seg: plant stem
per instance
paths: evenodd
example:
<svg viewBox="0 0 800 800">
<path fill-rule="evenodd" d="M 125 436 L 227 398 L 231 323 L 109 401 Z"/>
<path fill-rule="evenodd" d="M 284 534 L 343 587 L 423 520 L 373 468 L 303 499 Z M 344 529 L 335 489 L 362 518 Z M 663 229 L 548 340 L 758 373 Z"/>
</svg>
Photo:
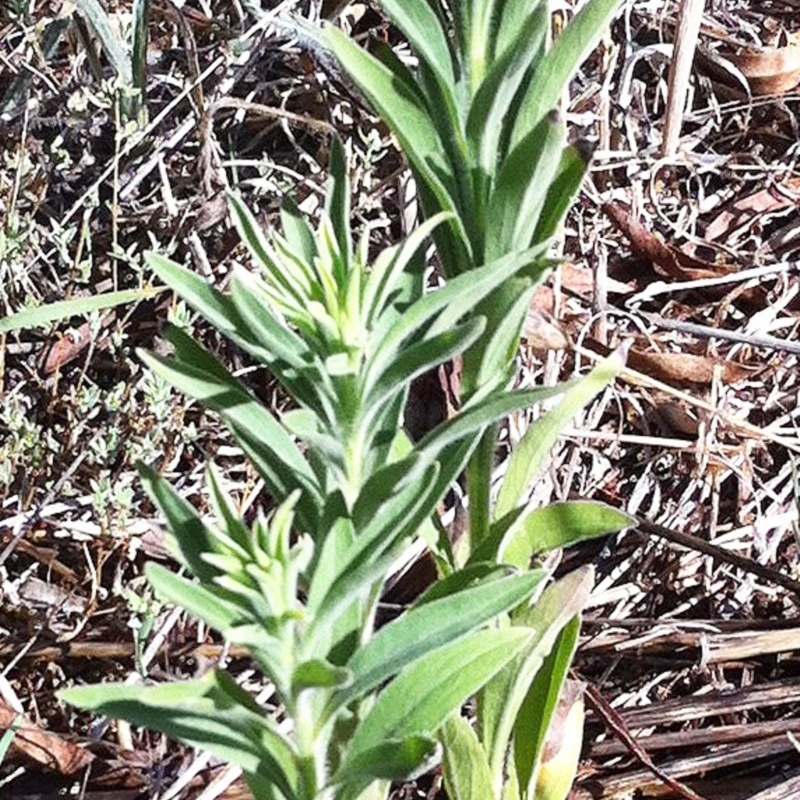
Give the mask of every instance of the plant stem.
<svg viewBox="0 0 800 800">
<path fill-rule="evenodd" d="M 474 551 L 488 535 L 490 523 L 491 481 L 491 475 L 497 431 L 497 426 L 493 425 L 484 433 L 478 446 L 473 454 L 467 467 L 467 489 L 469 501 L 469 520 L 470 552 Z"/>
<path fill-rule="evenodd" d="M 298 755 L 297 760 L 300 779 L 300 790 L 299 797 L 305 800 L 313 800 L 317 798 L 321 787 L 324 783 L 324 763 L 318 763 L 316 735 L 316 721 L 313 709 L 314 705 L 311 696 L 311 690 L 300 691 L 290 708 L 294 723 Z"/>
</svg>

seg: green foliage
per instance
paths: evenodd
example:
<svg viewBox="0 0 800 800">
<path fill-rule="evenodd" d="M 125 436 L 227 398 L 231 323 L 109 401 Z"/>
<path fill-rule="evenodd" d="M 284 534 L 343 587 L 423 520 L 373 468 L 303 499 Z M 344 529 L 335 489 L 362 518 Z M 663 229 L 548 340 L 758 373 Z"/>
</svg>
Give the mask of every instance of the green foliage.
<svg viewBox="0 0 800 800">
<path fill-rule="evenodd" d="M 416 178 L 424 216 L 431 218 L 443 212 L 455 215 L 434 231 L 440 266 L 451 280 L 474 274 L 507 255 L 529 253 L 525 267 L 498 285 L 475 308 L 487 321 L 485 331 L 463 354 L 462 389 L 467 399 L 508 385 L 520 330 L 534 286 L 547 269 L 547 247 L 582 184 L 589 159 L 586 145 L 567 145 L 563 123 L 554 109 L 578 66 L 598 39 L 619 0 L 589 0 L 548 48 L 549 8 L 545 0 L 493 0 L 454 2 L 447 0 L 382 0 L 382 7 L 412 46 L 419 64 L 413 73 L 384 47 L 368 53 L 333 27 L 326 28 L 325 39 L 351 78 L 395 134 Z M 479 696 L 477 735 L 469 733 L 462 722 L 450 720 L 442 730 L 445 781 L 454 800 L 536 796 L 536 777 L 549 724 L 571 659 L 579 614 L 592 577 L 583 575 L 579 593 L 567 578 L 551 587 L 539 603 L 511 614 L 512 625 L 530 625 L 536 633 L 526 651 L 505 668 Z M 559 405 L 532 425 L 512 455 L 495 505 L 489 492 L 497 433 L 491 425 L 474 449 L 466 471 L 470 516 L 466 560 L 468 568 L 487 562 L 511 564 L 524 569 L 541 553 L 630 526 L 630 518 L 596 503 L 564 503 L 541 509 L 527 509 L 527 493 L 563 426 L 613 377 L 623 360 L 613 355 L 583 380 L 567 387 Z M 547 600 L 562 589 L 565 616 Z"/>
<path fill-rule="evenodd" d="M 86 314 L 151 297 L 163 291 L 163 289 L 142 288 L 103 293 L 92 296 L 71 299 L 25 309 L 9 316 L 0 319 L 0 335 L 11 331 L 36 328 L 74 316 Z"/>
<path fill-rule="evenodd" d="M 367 266 L 365 240 L 354 249 L 350 236 L 345 163 L 336 145 L 325 216 L 315 232 L 290 204 L 283 213 L 283 235 L 265 236 L 239 198 L 231 197 L 231 213 L 260 271 L 233 275 L 229 294 L 221 294 L 187 270 L 157 254 L 149 255 L 150 267 L 189 304 L 274 373 L 298 406 L 278 419 L 215 358 L 178 327 L 167 330 L 173 356 L 140 355 L 156 374 L 217 412 L 260 472 L 278 507 L 246 526 L 213 464 L 206 475 L 214 521 L 207 521 L 151 468 L 140 467 L 144 486 L 167 520 L 173 553 L 189 576 L 151 563 L 146 574 L 161 599 L 180 605 L 236 644 L 246 647 L 275 688 L 291 727 L 277 727 L 227 675 L 217 671 L 196 682 L 158 686 L 76 688 L 63 694 L 71 702 L 161 730 L 240 765 L 257 798 L 353 797 L 424 769 L 438 753 L 436 730 L 472 695 L 529 648 L 535 632 L 528 626 L 495 627 L 495 619 L 522 607 L 545 587 L 545 570 L 516 571 L 478 563 L 465 580 L 445 579 L 394 622 L 375 630 L 375 609 L 389 567 L 429 518 L 487 427 L 504 415 L 561 390 L 497 391 L 473 398 L 457 415 L 412 446 L 402 431 L 402 412 L 411 378 L 468 348 L 486 325 L 473 309 L 498 285 L 525 267 L 527 257 L 508 256 L 429 295 L 406 280 L 408 265 L 441 216 Z"/>
<path fill-rule="evenodd" d="M 121 32 L 122 22 L 113 19 L 98 0 L 76 0 L 76 9 L 82 21 L 89 25 L 78 25 L 78 32 L 85 40 L 90 60 L 101 75 L 100 67 L 96 63 L 93 38 L 97 41 L 121 83 L 121 105 L 125 118 L 144 122 L 146 112 L 146 65 L 147 31 L 149 11 L 149 0 L 134 0 L 132 10 L 132 23 L 130 31 Z"/>
<path fill-rule="evenodd" d="M 172 357 L 140 354 L 156 375 L 219 414 L 264 480 L 276 508 L 246 525 L 212 464 L 206 474 L 214 521 L 206 520 L 152 469 L 141 467 L 143 483 L 168 522 L 174 554 L 188 576 L 151 564 L 146 574 L 160 598 L 181 606 L 250 652 L 276 690 L 283 722 L 280 726 L 222 671 L 180 685 L 83 687 L 62 694 L 73 703 L 155 728 L 239 765 L 258 800 L 385 798 L 389 781 L 411 778 L 443 756 L 444 780 L 453 800 L 495 800 L 538 797 L 545 749 L 577 641 L 581 613 L 593 582 L 591 568 L 554 581 L 535 561 L 545 552 L 627 527 L 630 518 L 596 503 L 566 503 L 539 510 L 528 507 L 529 488 L 564 424 L 614 377 L 623 360 L 615 354 L 583 378 L 555 388 L 520 391 L 508 389 L 521 324 L 534 287 L 547 268 L 549 243 L 579 187 L 587 165 L 586 148 L 567 145 L 563 125 L 552 108 L 617 1 L 591 0 L 548 50 L 548 6 L 538 0 L 384 0 L 383 6 L 417 53 L 419 67 L 414 74 L 385 46 L 370 55 L 331 27 L 323 34 L 343 65 L 394 132 L 416 175 L 426 220 L 408 238 L 367 261 L 368 240 L 352 243 L 346 163 L 339 143 L 332 148 L 325 212 L 315 231 L 290 202 L 282 210 L 282 233 L 265 234 L 239 197 L 230 196 L 231 215 L 258 271 L 235 270 L 226 295 L 164 257 L 151 253 L 148 264 L 181 298 L 274 375 L 297 407 L 276 417 L 210 353 L 179 328 L 167 329 Z M 389 568 L 416 535 L 435 540 L 438 503 L 463 469 L 468 470 L 471 548 L 459 563 L 441 547 L 442 577 L 396 620 L 377 629 L 376 609 Z M 456 356 L 464 357 L 464 402 L 455 416 L 412 444 L 402 427 L 411 379 Z M 534 424 L 512 457 L 495 505 L 490 493 L 496 426 L 506 414 L 558 395 L 563 401 Z M 448 283 L 432 293 L 423 292 L 420 249 L 432 235 Z M 458 715 L 465 699 L 478 697 L 476 729 Z M 569 774 L 547 783 L 548 800 L 572 780 Z"/>
<path fill-rule="evenodd" d="M 434 232 L 441 267 L 448 277 L 464 274 L 511 253 L 531 253 L 527 263 L 514 280 L 506 280 L 487 296 L 478 309 L 487 319 L 487 329 L 465 354 L 462 383 L 466 396 L 507 383 L 531 291 L 548 266 L 546 247 L 579 189 L 588 163 L 586 146 L 567 144 L 562 122 L 553 108 L 579 65 L 597 39 L 619 0 L 589 0 L 549 49 L 545 45 L 550 18 L 545 0 L 485 0 L 481 3 L 422 0 L 382 0 L 383 9 L 411 43 L 420 64 L 414 74 L 384 47 L 370 55 L 334 27 L 326 28 L 325 39 L 351 77 L 397 137 L 416 177 L 425 215 L 429 218 L 444 211 L 455 214 Z M 493 444 L 492 431 L 469 465 L 470 535 L 474 545 L 487 536 L 490 520 L 487 473 L 491 470 Z"/>
</svg>

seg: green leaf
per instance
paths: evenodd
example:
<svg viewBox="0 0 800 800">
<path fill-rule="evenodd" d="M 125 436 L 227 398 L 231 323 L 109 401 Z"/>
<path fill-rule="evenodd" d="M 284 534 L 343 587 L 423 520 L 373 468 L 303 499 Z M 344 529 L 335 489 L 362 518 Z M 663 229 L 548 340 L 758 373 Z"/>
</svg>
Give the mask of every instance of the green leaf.
<svg viewBox="0 0 800 800">
<path fill-rule="evenodd" d="M 355 542 L 355 532 L 352 520 L 341 516 L 326 527 L 326 533 L 320 545 L 315 553 L 316 560 L 309 571 L 311 582 L 306 603 L 309 608 L 314 608 L 318 606 L 344 568 Z"/>
<path fill-rule="evenodd" d="M 255 217 L 241 198 L 237 194 L 230 192 L 228 196 L 230 210 L 236 228 L 251 254 L 262 268 L 264 278 L 277 290 L 282 301 L 304 310 L 312 293 L 313 278 L 311 266 L 296 258 L 279 258 Z"/>
<path fill-rule="evenodd" d="M 548 241 L 555 233 L 569 210 L 572 206 L 579 191 L 591 160 L 592 148 L 586 143 L 579 142 L 565 148 L 562 152 L 560 164 L 547 190 L 547 196 L 539 218 L 533 240 L 537 242 Z"/>
<path fill-rule="evenodd" d="M 374 688 L 424 655 L 469 633 L 502 613 L 524 602 L 547 575 L 542 569 L 521 575 L 510 576 L 469 588 L 412 609 L 382 628 L 347 664 L 354 677 L 352 684 L 332 700 L 338 706 L 345 704 Z"/>
<path fill-rule="evenodd" d="M 347 794 L 342 796 L 355 798 L 360 797 L 360 791 L 374 780 L 401 781 L 412 780 L 427 771 L 433 766 L 438 755 L 437 743 L 429 737 L 416 735 L 401 739 L 383 741 L 347 760 L 332 778 L 332 784 L 346 784 L 348 788 Z"/>
<path fill-rule="evenodd" d="M 520 334 L 536 285 L 528 276 L 510 279 L 478 307 L 477 313 L 484 313 L 492 323 L 486 333 L 465 358 L 465 371 L 477 362 L 478 368 L 473 388 L 471 379 L 462 382 L 462 389 L 466 390 L 468 384 L 470 391 L 486 391 L 490 388 L 501 388 L 509 384 L 513 370 L 513 360 L 519 348 Z"/>
<path fill-rule="evenodd" d="M 404 271 L 432 231 L 452 215 L 445 213 L 435 215 L 414 228 L 412 232 L 397 245 L 383 250 L 377 258 L 366 280 L 362 303 L 363 309 L 368 309 L 367 328 L 372 329 L 389 304 L 395 302 L 398 291 L 398 283 L 401 279 Z"/>
<path fill-rule="evenodd" d="M 327 215 L 331 222 L 332 229 L 335 236 L 341 261 L 342 271 L 335 275 L 337 285 L 340 289 L 345 286 L 351 267 L 352 248 L 350 206 L 350 186 L 347 177 L 347 165 L 343 146 L 339 137 L 334 137 L 330 152 L 329 163 L 328 167 L 330 176 L 326 195 L 325 210 Z"/>
<path fill-rule="evenodd" d="M 223 592 L 213 590 L 175 574 L 159 564 L 151 562 L 145 566 L 145 573 L 150 583 L 158 595 L 165 601 L 182 608 L 208 625 L 223 634 L 231 628 L 248 620 L 250 616 L 232 599 L 226 599 Z"/>
<path fill-rule="evenodd" d="M 435 211 L 455 211 L 455 180 L 450 167 L 442 156 L 444 146 L 427 110 L 420 105 L 419 97 L 409 89 L 406 78 L 397 76 L 385 65 L 367 53 L 336 28 L 326 27 L 325 40 L 346 71 L 393 132 L 417 175 L 436 198 L 438 207 Z M 453 223 L 458 225 L 458 217 L 453 217 Z"/>
<path fill-rule="evenodd" d="M 486 686 L 480 696 L 479 709 L 479 734 L 486 750 L 493 777 L 495 792 L 499 794 L 503 781 L 505 763 L 513 732 L 517 730 L 518 720 L 523 704 L 529 701 L 532 684 L 545 659 L 553 648 L 561 631 L 580 611 L 586 603 L 593 584 L 593 569 L 584 568 L 571 573 L 547 588 L 534 604 L 518 610 L 512 617 L 512 624 L 526 627 L 533 632 L 530 643 L 524 651 Z M 532 705 L 528 710 L 529 717 L 534 717 L 538 711 Z"/>
<path fill-rule="evenodd" d="M 308 603 L 309 616 L 312 620 L 306 635 L 307 646 L 313 649 L 326 640 L 337 619 L 358 599 L 366 597 L 384 577 L 402 544 L 432 512 L 438 499 L 431 494 L 438 489 L 436 482 L 439 468 L 434 462 L 423 474 L 421 486 L 411 485 L 386 500 L 375 517 L 366 524 L 355 526 L 359 533 L 339 574 L 324 594 L 314 589 L 313 580 L 310 595 L 322 598 L 313 605 Z"/>
<path fill-rule="evenodd" d="M 442 85 L 452 87 L 455 83 L 455 73 L 447 38 L 438 18 L 426 0 L 381 0 L 381 7 L 394 23 L 404 34 L 419 57 L 425 61 Z"/>
<path fill-rule="evenodd" d="M 369 361 L 368 375 L 365 381 L 365 392 L 369 392 L 410 338 L 421 333 L 428 339 L 448 330 L 494 290 L 536 260 L 543 251 L 539 246 L 521 252 L 517 252 L 501 258 L 492 263 L 451 279 L 445 286 L 420 298 L 394 322 L 389 330 L 379 327 L 372 331 L 371 339 L 375 351 Z"/>
<path fill-rule="evenodd" d="M 293 694 L 297 695 L 300 691 L 311 688 L 341 688 L 351 683 L 352 679 L 352 670 L 335 666 L 322 659 L 312 659 L 303 662 L 296 667 L 292 676 L 292 686 Z"/>
<path fill-rule="evenodd" d="M 502 13 L 497 18 L 497 27 L 495 33 L 495 50 L 496 58 L 510 49 L 520 45 L 519 32 L 526 29 L 526 23 L 532 15 L 542 11 L 549 12 L 549 4 L 543 0 L 505 0 L 502 7 Z M 545 24 L 549 26 L 549 15 L 545 16 Z"/>
<path fill-rule="evenodd" d="M 298 778 L 293 749 L 265 718 L 263 709 L 224 672 L 213 670 L 198 680 L 153 686 L 103 685 L 75 688 L 58 692 L 60 699 L 82 708 L 117 718 L 161 732 L 188 745 L 204 749 L 224 760 L 240 766 L 246 774 L 257 776 L 278 787 L 287 800 L 297 797 Z"/>
<path fill-rule="evenodd" d="M 238 513 L 230 497 L 223 487 L 221 474 L 213 461 L 209 461 L 206 470 L 206 482 L 210 490 L 210 500 L 218 524 L 227 537 L 237 545 L 237 551 L 242 558 L 246 558 L 251 555 L 251 535 L 249 529 Z"/>
<path fill-rule="evenodd" d="M 403 739 L 409 736 L 434 733 L 446 718 L 524 648 L 530 640 L 530 632 L 519 628 L 500 630 L 482 630 L 427 654 L 409 666 L 383 691 L 356 730 L 348 752 L 347 761 L 369 748 L 374 742 L 389 739 Z"/>
<path fill-rule="evenodd" d="M 450 800 L 495 800 L 490 769 L 485 753 L 471 725 L 456 712 L 448 718 L 440 730 L 439 739 L 443 747 L 442 770 L 446 791 Z"/>
<path fill-rule="evenodd" d="M 322 389 L 321 381 L 316 377 L 318 370 L 307 344 L 276 317 L 271 307 L 264 300 L 264 293 L 257 278 L 240 268 L 234 270 L 230 298 L 222 295 L 202 278 L 159 254 L 150 253 L 145 256 L 152 270 L 181 297 L 221 332 L 264 364 L 270 367 L 290 393 L 297 399 L 319 410 L 322 404 L 315 389 Z"/>
<path fill-rule="evenodd" d="M 564 125 L 557 112 L 548 115 L 510 151 L 501 168 L 488 203 L 487 215 L 488 225 L 485 250 L 485 259 L 490 262 L 511 251 L 518 251 L 532 246 L 534 233 L 547 196 L 547 190 L 557 171 L 560 161 L 565 139 Z"/>
<path fill-rule="evenodd" d="M 466 127 L 468 139 L 479 154 L 478 162 L 485 175 L 487 185 L 494 178 L 501 153 L 501 144 L 505 132 L 507 137 L 514 122 L 512 103 L 532 63 L 542 53 L 549 20 L 547 3 L 539 3 L 535 11 L 519 22 L 515 32 L 515 40 L 492 65 L 490 70 L 472 101 Z M 502 17 L 507 15 L 504 7 Z"/>
<path fill-rule="evenodd" d="M 297 255 L 299 259 L 311 264 L 316 254 L 316 246 L 313 231 L 295 203 L 287 197 L 281 204 L 281 228 L 289 249 Z"/>
<path fill-rule="evenodd" d="M 553 387 L 544 387 L 537 389 L 496 392 L 483 399 L 470 402 L 454 417 L 438 426 L 424 437 L 417 445 L 417 450 L 426 458 L 433 459 L 446 447 L 478 432 L 516 410 L 534 405 L 545 400 L 562 394 L 570 384 L 563 384 Z"/>
<path fill-rule="evenodd" d="M 501 519 L 515 508 L 528 490 L 533 479 L 543 466 L 561 431 L 578 412 L 617 375 L 624 365 L 624 352 L 619 350 L 597 364 L 593 370 L 585 376 L 561 387 L 564 395 L 559 404 L 531 424 L 523 438 L 513 449 L 494 512 L 495 521 Z"/>
<path fill-rule="evenodd" d="M 399 350 L 394 360 L 387 365 L 385 371 L 376 381 L 365 401 L 366 415 L 363 424 L 369 427 L 373 418 L 381 412 L 387 398 L 400 390 L 418 376 L 462 353 L 480 337 L 486 327 L 486 320 L 478 316 L 461 324 Z"/>
<path fill-rule="evenodd" d="M 522 569 L 527 568 L 533 556 L 560 547 L 568 547 L 577 543 L 620 531 L 636 525 L 636 519 L 603 503 L 591 501 L 570 501 L 566 502 L 556 502 L 541 508 L 532 509 L 514 525 L 501 543 L 497 555 L 498 561 Z"/>
<path fill-rule="evenodd" d="M 261 403 L 235 379 L 226 370 L 208 351 L 198 345 L 189 335 L 172 326 L 165 333 L 165 337 L 176 349 L 176 359 L 169 359 L 142 351 L 137 351 L 141 359 L 154 371 L 177 388 L 220 414 L 261 473 L 274 496 L 280 501 L 297 489 L 304 490 L 297 507 L 305 525 L 315 517 L 311 513 L 320 497 L 313 473 L 288 433 Z"/>
<path fill-rule="evenodd" d="M 132 17 L 133 37 L 131 51 L 132 86 L 140 91 L 138 102 L 141 108 L 146 106 L 147 77 L 147 56 L 149 9 L 149 0 L 134 0 L 132 8 Z"/>
<path fill-rule="evenodd" d="M 126 44 L 113 30 L 108 14 L 97 0 L 76 0 L 76 7 L 79 13 L 88 21 L 98 37 L 105 52 L 118 75 L 127 86 L 132 86 L 132 57 Z"/>
<path fill-rule="evenodd" d="M 562 629 L 553 648 L 535 678 L 525 699 L 514 727 L 514 738 L 513 742 L 514 762 L 520 786 L 528 789 L 523 794 L 528 797 L 535 796 L 536 777 L 540 766 L 550 724 L 557 706 L 577 646 L 580 629 L 580 617 L 576 616 Z"/>
<path fill-rule="evenodd" d="M 418 608 L 425 604 L 454 594 L 468 588 L 486 582 L 496 580 L 507 575 L 507 567 L 493 562 L 483 562 L 468 565 L 455 571 L 431 584 L 414 602 L 413 608 Z"/>
<path fill-rule="evenodd" d="M 198 579 L 209 584 L 217 574 L 216 570 L 207 564 L 202 557 L 203 553 L 212 552 L 216 549 L 213 534 L 202 521 L 193 506 L 181 497 L 169 483 L 150 467 L 140 462 L 137 466 L 142 483 L 147 493 L 166 519 L 168 526 L 177 546 L 180 559 Z"/>
<path fill-rule="evenodd" d="M 296 401 L 312 409 L 320 416 L 331 418 L 334 392 L 327 379 L 321 357 L 314 354 L 303 338 L 289 328 L 265 299 L 258 278 L 235 267 L 231 285 L 231 298 L 244 323 L 237 335 L 230 334 L 230 338 L 256 358 L 265 364 Z"/>
<path fill-rule="evenodd" d="M 14 330 L 38 328 L 73 316 L 84 315 L 108 308 L 153 297 L 164 291 L 166 287 L 146 288 L 126 290 L 72 299 L 26 309 L 0 319 L 0 335 Z"/>
<path fill-rule="evenodd" d="M 511 141 L 512 149 L 526 137 L 557 104 L 559 98 L 577 69 L 596 44 L 611 16 L 619 4 L 619 0 L 590 0 L 580 10 L 555 40 L 551 48 L 539 61 L 529 83 L 518 114 Z"/>
</svg>

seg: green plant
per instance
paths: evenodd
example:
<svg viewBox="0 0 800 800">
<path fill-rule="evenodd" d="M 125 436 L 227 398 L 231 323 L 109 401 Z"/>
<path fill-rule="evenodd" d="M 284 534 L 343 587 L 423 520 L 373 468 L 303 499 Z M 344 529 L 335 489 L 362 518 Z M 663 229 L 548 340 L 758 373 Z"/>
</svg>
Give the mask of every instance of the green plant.
<svg viewBox="0 0 800 800">
<path fill-rule="evenodd" d="M 544 0 L 381 0 L 382 7 L 413 48 L 418 64 L 412 72 L 387 45 L 377 45 L 372 55 L 332 26 L 322 36 L 351 78 L 394 133 L 412 168 L 426 218 L 448 211 L 452 216 L 434 232 L 439 262 L 448 279 L 473 273 L 497 258 L 538 248 L 539 256 L 493 290 L 475 308 L 488 321 L 483 335 L 464 352 L 461 387 L 466 400 L 509 384 L 521 326 L 534 288 L 549 265 L 547 248 L 580 187 L 591 151 L 585 145 L 567 145 L 564 126 L 554 107 L 617 5 L 619 0 L 589 0 L 549 47 L 550 5 Z M 523 652 L 478 695 L 476 731 L 457 716 L 439 734 L 445 751 L 444 775 L 453 800 L 527 797 L 561 798 L 567 795 L 572 778 L 541 769 L 545 746 L 577 640 L 579 614 L 590 589 L 591 575 L 573 576 L 549 587 L 539 603 L 511 612 L 511 624 L 531 627 L 535 634 Z M 531 427 L 513 455 L 496 503 L 492 503 L 490 488 L 497 430 L 489 425 L 467 466 L 469 521 L 466 569 L 478 562 L 513 563 L 523 568 L 541 552 L 631 524 L 630 520 L 597 505 L 561 504 L 545 509 L 528 509 L 527 490 L 565 422 L 586 403 L 611 372 L 608 364 L 583 384 L 568 391 L 559 408 Z"/>
<path fill-rule="evenodd" d="M 175 351 L 171 359 L 142 352 L 142 358 L 158 375 L 218 413 L 262 476 L 276 506 L 270 517 L 259 515 L 249 527 L 238 514 L 215 467 L 209 465 L 207 480 L 215 522 L 208 523 L 149 467 L 140 467 L 145 487 L 168 521 L 177 558 L 197 582 L 151 563 L 146 576 L 162 599 L 181 605 L 235 644 L 246 646 L 275 689 L 284 723 L 280 725 L 225 673 L 216 669 L 199 680 L 158 686 L 93 686 L 62 692 L 70 702 L 157 729 L 239 764 L 257 799 L 385 797 L 389 781 L 411 777 L 437 757 L 436 731 L 477 691 L 515 659 L 524 658 L 550 634 L 525 625 L 496 623 L 516 609 L 523 615 L 546 586 L 546 569 L 513 569 L 474 554 L 467 569 L 451 569 L 445 541 L 441 558 L 444 574 L 401 617 L 378 629 L 376 609 L 388 570 L 413 537 L 423 532 L 434 547 L 439 542 L 433 522 L 438 502 L 461 471 L 488 426 L 511 411 L 566 392 L 568 398 L 602 382 L 614 368 L 610 363 L 588 378 L 563 387 L 522 391 L 498 387 L 472 395 L 455 416 L 412 445 L 402 428 L 402 415 L 411 378 L 466 350 L 483 334 L 487 320 L 473 311 L 489 293 L 540 257 L 540 248 L 507 255 L 426 295 L 415 263 L 420 246 L 446 215 L 434 216 L 405 241 L 382 252 L 368 268 L 366 235 L 354 248 L 349 227 L 349 190 L 343 152 L 334 145 L 325 213 L 316 233 L 290 203 L 282 211 L 283 236 L 265 236 L 241 200 L 231 196 L 231 214 L 261 274 L 236 270 L 226 296 L 163 256 L 150 254 L 149 264 L 183 299 L 273 373 L 298 406 L 277 420 L 254 395 L 185 332 L 173 326 L 165 335 Z"/>
<path fill-rule="evenodd" d="M 118 92 L 122 114 L 125 119 L 145 124 L 147 108 L 146 100 L 147 32 L 149 13 L 149 0 L 134 0 L 129 30 L 124 30 L 125 24 L 120 16 L 113 18 L 98 0 L 76 0 L 76 10 L 80 16 L 76 21 L 77 30 L 85 45 L 89 61 L 98 79 L 102 77 L 103 71 L 95 53 L 94 39 L 98 42 L 117 75 L 119 81 Z"/>
<path fill-rule="evenodd" d="M 413 171 L 426 217 L 449 211 L 450 217 L 433 232 L 441 267 L 447 278 L 465 274 L 502 256 L 539 246 L 539 254 L 512 278 L 498 285 L 482 302 L 478 311 L 487 318 L 487 330 L 465 354 L 461 388 L 467 397 L 486 387 L 506 386 L 511 376 L 521 327 L 534 287 L 549 266 L 547 247 L 582 184 L 591 150 L 582 144 L 568 145 L 562 118 L 553 110 L 575 71 L 598 38 L 619 0 L 589 0 L 548 49 L 549 3 L 542 0 L 381 0 L 382 9 L 409 40 L 419 63 L 413 74 L 387 45 L 378 44 L 372 56 L 333 26 L 327 26 L 323 37 L 349 75 L 396 136 Z M 490 534 L 489 480 L 496 439 L 491 430 L 469 465 L 470 535 L 474 547 Z"/>
</svg>

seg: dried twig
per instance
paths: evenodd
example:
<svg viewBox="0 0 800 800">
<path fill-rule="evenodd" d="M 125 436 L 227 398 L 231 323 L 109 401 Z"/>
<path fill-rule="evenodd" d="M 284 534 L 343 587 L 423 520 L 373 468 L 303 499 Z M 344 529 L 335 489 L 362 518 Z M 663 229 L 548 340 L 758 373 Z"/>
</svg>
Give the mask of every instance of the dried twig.
<svg viewBox="0 0 800 800">
<path fill-rule="evenodd" d="M 714 545 L 698 537 L 658 524 L 637 516 L 638 529 L 646 534 L 658 536 L 674 543 L 708 555 L 721 562 L 730 564 L 744 571 L 749 572 L 769 582 L 780 586 L 800 596 L 800 581 L 791 578 L 778 571 L 765 566 L 750 558 L 745 557 Z"/>
<path fill-rule="evenodd" d="M 675 792 L 686 800 L 705 800 L 688 786 L 673 778 L 655 764 L 641 744 L 633 737 L 623 719 L 592 684 L 587 684 L 586 691 L 586 698 L 589 705 L 602 720 L 607 727 L 622 741 L 638 761 Z"/>
</svg>

